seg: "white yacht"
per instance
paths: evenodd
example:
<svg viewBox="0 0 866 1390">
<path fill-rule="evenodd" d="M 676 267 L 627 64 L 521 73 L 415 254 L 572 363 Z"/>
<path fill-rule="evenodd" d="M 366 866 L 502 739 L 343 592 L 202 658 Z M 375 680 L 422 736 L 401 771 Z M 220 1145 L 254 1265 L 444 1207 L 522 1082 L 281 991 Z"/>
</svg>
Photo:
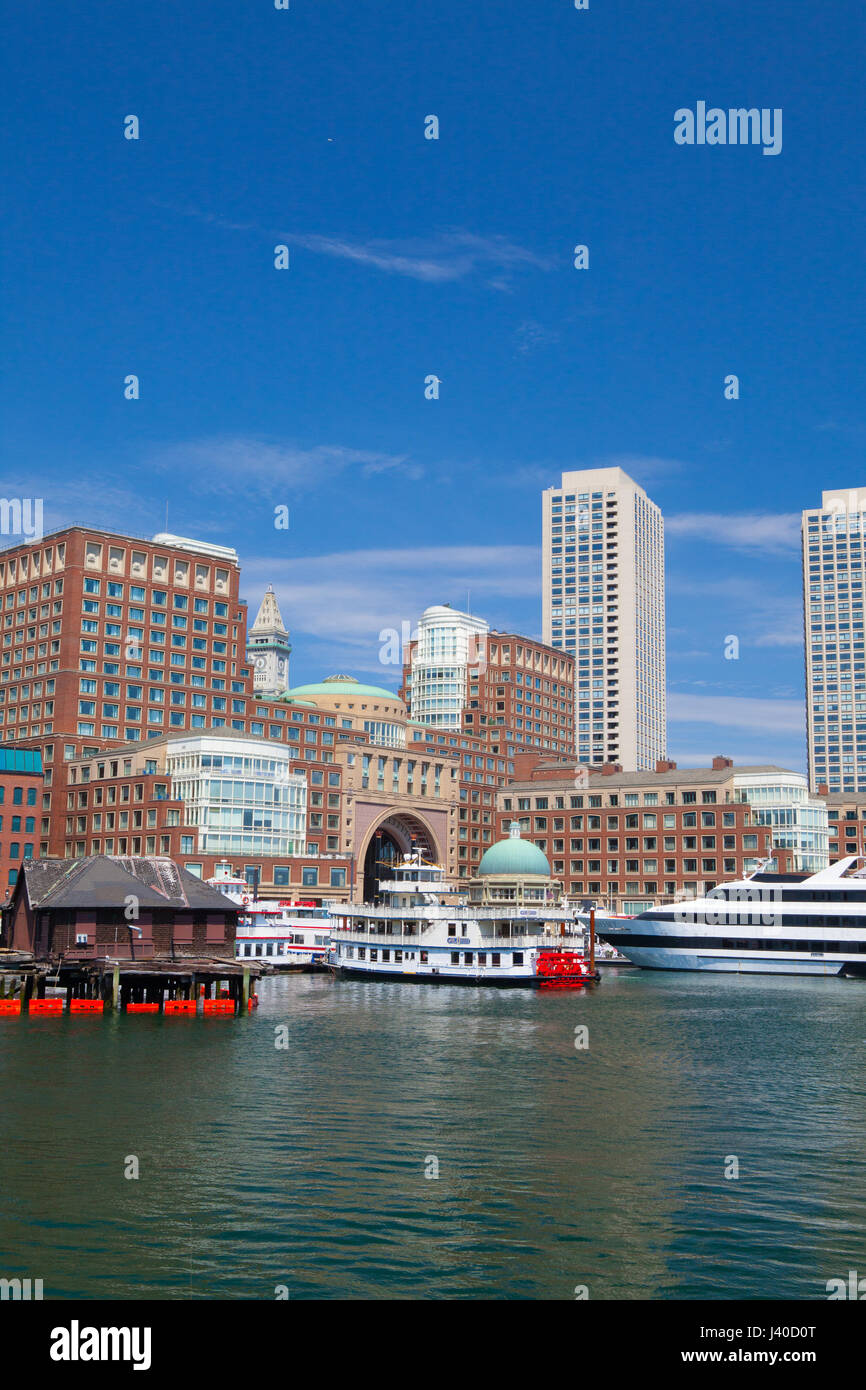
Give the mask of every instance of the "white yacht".
<svg viewBox="0 0 866 1390">
<path fill-rule="evenodd" d="M 717 886 L 704 897 L 655 908 L 630 918 L 596 913 L 596 929 L 600 937 L 612 944 L 635 964 L 650 969 L 702 970 L 747 973 L 830 975 L 866 975 L 866 869 L 855 867 L 866 861 L 850 856 L 812 875 L 758 871 L 749 878 Z"/>
<path fill-rule="evenodd" d="M 332 908 L 331 965 L 338 974 L 356 977 L 503 986 L 580 985 L 596 979 L 577 947 L 582 943 L 582 930 L 562 898 L 561 885 L 551 880 L 549 864 L 541 849 L 520 838 L 518 824 L 513 822 L 510 836 L 487 850 L 480 863 L 477 877 L 468 883 L 468 905 L 447 885 L 444 867 L 425 862 L 419 852 L 408 853 L 394 866 L 391 878 L 378 881 L 382 905 L 341 904 Z"/>
<path fill-rule="evenodd" d="M 235 955 L 238 960 L 254 959 L 268 963 L 278 970 L 308 970 L 326 967 L 330 941 L 330 914 L 328 909 L 307 901 L 256 899 L 245 879 L 234 876 L 227 862 L 216 865 L 215 876 L 206 882 L 230 898 L 239 908 Z"/>
</svg>

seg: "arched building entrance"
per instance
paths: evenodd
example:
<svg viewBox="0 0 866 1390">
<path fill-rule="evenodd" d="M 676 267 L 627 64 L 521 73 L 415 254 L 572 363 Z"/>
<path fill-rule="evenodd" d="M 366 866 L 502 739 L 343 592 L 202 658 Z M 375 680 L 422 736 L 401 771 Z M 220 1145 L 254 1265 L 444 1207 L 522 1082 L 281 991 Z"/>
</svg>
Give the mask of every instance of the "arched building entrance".
<svg viewBox="0 0 866 1390">
<path fill-rule="evenodd" d="M 371 832 L 363 860 L 363 901 L 371 903 L 379 901 L 378 879 L 389 878 L 389 869 L 406 854 L 419 849 L 426 860 L 440 863 L 444 862 L 441 851 L 432 830 L 418 817 L 408 813 L 393 812 L 384 818 Z"/>
</svg>

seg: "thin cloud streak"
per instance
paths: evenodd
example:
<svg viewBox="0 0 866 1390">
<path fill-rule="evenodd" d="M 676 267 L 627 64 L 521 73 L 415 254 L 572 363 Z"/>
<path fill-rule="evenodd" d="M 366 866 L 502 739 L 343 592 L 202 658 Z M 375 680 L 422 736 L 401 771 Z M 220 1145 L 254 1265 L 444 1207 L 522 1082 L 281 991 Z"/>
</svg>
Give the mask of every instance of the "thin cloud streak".
<svg viewBox="0 0 866 1390">
<path fill-rule="evenodd" d="M 707 696 L 669 692 L 667 698 L 667 711 L 669 720 L 678 723 L 715 725 L 725 729 L 738 728 L 760 733 L 770 732 L 775 735 L 782 733 L 805 735 L 805 714 L 803 702 L 798 700 L 767 699 L 731 696 Z"/>
<path fill-rule="evenodd" d="M 738 550 L 776 555 L 787 555 L 800 551 L 801 513 L 761 514 L 684 513 L 667 517 L 665 523 L 666 535 L 707 541 Z"/>
<path fill-rule="evenodd" d="M 163 445 L 151 450 L 145 465 L 172 476 L 206 480 L 209 492 L 219 491 L 236 495 L 241 482 L 245 489 L 272 490 L 279 485 L 300 489 L 312 488 L 339 475 L 349 469 L 357 468 L 364 477 L 388 471 L 400 473 L 410 479 L 419 479 L 425 470 L 406 455 L 394 455 L 368 450 L 360 450 L 339 445 L 321 445 L 309 448 L 244 436 L 218 436 Z"/>
</svg>

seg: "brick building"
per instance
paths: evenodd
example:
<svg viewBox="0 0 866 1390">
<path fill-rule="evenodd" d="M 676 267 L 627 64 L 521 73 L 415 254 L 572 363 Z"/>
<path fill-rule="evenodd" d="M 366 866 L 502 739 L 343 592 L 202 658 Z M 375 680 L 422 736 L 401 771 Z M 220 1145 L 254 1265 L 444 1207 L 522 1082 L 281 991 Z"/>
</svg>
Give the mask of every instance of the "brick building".
<svg viewBox="0 0 866 1390">
<path fill-rule="evenodd" d="M 571 897 L 591 899 L 615 910 L 633 912 L 683 896 L 700 896 L 721 881 L 743 877 L 772 855 L 782 873 L 795 868 L 795 852 L 775 844 L 773 828 L 759 823 L 757 813 L 736 785 L 738 777 L 764 775 L 769 786 L 775 778 L 790 775 L 775 767 L 735 768 L 730 759 L 717 757 L 711 768 L 679 770 L 673 761 L 659 761 L 656 772 L 626 773 L 614 763 L 597 770 L 538 761 L 532 767 L 522 762 L 514 784 L 497 793 L 497 838 L 506 834 L 511 820 L 518 820 L 522 834 L 545 852 L 555 878 L 561 879 Z"/>
<path fill-rule="evenodd" d="M 43 777 L 41 752 L 7 747 L 0 747 L 0 901 L 8 898 L 17 878 L 21 861 L 28 861 L 36 857 L 37 829 L 41 814 Z"/>
<path fill-rule="evenodd" d="M 496 839 L 496 789 L 509 784 L 521 755 L 533 762 L 543 753 L 572 758 L 575 750 L 575 661 L 570 655 L 527 637 L 488 630 L 484 622 L 444 607 L 427 610 L 419 626 L 419 637 L 408 645 L 401 692 L 414 719 L 416 713 L 450 722 L 444 727 L 415 728 L 415 744 L 446 743 L 457 752 L 460 764 L 460 801 L 457 855 L 457 878 L 474 878 L 482 855 Z M 472 637 L 461 645 L 460 627 L 470 621 L 473 625 Z M 431 614 L 431 632 L 425 635 L 423 624 Z"/>
</svg>

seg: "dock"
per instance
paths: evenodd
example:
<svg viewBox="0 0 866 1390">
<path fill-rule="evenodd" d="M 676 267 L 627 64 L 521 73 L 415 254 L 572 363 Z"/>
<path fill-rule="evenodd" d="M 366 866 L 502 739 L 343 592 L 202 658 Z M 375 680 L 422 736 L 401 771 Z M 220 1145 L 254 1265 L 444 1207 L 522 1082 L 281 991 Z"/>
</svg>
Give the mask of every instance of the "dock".
<svg viewBox="0 0 866 1390">
<path fill-rule="evenodd" d="M 225 1000 L 219 1012 L 247 1013 L 255 996 L 250 985 L 273 970 L 266 964 L 205 957 L 149 958 L 145 960 L 111 959 L 44 961 L 22 951 L 0 950 L 0 1002 L 18 1001 L 22 1012 L 29 1012 L 30 1001 L 41 1001 L 65 991 L 67 1011 L 78 1001 L 101 1002 L 104 1011 L 127 1012 L 129 1005 L 148 1006 L 147 1012 L 166 1012 L 165 1004 L 191 1003 L 204 1005 L 212 1001 Z"/>
</svg>

